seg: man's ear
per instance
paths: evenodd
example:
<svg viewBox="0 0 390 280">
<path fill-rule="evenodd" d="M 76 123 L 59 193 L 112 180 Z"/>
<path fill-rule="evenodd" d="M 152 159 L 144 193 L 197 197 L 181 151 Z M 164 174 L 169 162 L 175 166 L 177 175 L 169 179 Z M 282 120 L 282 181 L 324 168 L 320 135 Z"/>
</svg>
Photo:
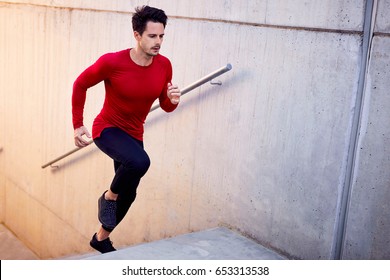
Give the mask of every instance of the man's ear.
<svg viewBox="0 0 390 280">
<path fill-rule="evenodd" d="M 133 33 L 134 35 L 134 37 L 138 42 L 141 38 L 141 36 L 138 31 L 134 31 Z"/>
</svg>

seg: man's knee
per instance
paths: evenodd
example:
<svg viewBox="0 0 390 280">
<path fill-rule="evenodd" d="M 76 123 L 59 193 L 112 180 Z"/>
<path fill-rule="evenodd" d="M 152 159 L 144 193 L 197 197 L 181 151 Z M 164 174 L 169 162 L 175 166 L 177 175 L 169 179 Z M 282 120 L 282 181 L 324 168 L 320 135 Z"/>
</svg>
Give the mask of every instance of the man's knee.
<svg viewBox="0 0 390 280">
<path fill-rule="evenodd" d="M 136 172 L 139 176 L 143 176 L 148 170 L 150 166 L 151 162 L 150 163 L 150 159 L 147 155 L 143 157 L 138 157 L 129 161 L 125 163 L 125 168 L 132 171 L 131 172 Z"/>
<path fill-rule="evenodd" d="M 137 170 L 141 175 L 142 173 L 142 176 L 147 172 L 151 164 L 150 159 L 149 157 L 146 157 L 144 158 L 138 162 L 137 166 Z"/>
</svg>

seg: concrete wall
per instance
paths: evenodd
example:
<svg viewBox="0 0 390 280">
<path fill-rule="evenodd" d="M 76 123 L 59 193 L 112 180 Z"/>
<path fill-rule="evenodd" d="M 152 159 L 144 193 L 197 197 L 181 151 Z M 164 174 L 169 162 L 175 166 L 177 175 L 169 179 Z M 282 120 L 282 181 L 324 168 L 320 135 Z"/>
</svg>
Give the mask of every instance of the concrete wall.
<svg viewBox="0 0 390 280">
<path fill-rule="evenodd" d="M 182 87 L 230 62 L 234 69 L 219 78 L 223 86 L 205 85 L 184 96 L 180 107 L 172 114 L 155 112 L 149 116 L 146 126 L 145 144 L 153 165 L 141 183 L 137 200 L 126 218 L 111 236 L 117 246 L 136 244 L 221 225 L 227 225 L 292 258 L 313 259 L 328 259 L 334 257 L 334 245 L 341 206 L 340 197 L 345 186 L 346 170 L 362 57 L 362 41 L 365 1 L 161 1 L 151 1 L 147 4 L 163 8 L 170 18 L 162 53 L 170 58 L 174 67 L 174 81 Z M 0 70 L 1 98 L 0 145 L 5 148 L 0 154 L 0 219 L 43 259 L 89 251 L 88 241 L 97 228 L 97 197 L 107 188 L 113 175 L 112 162 L 92 146 L 60 162 L 57 169 L 40 169 L 42 164 L 73 148 L 70 100 L 72 83 L 79 73 L 105 52 L 119 50 L 134 45 L 130 22 L 132 9 L 145 1 L 0 1 Z M 343 258 L 389 258 L 389 222 L 385 215 L 389 198 L 389 129 L 386 123 L 389 118 L 388 76 L 389 22 L 387 15 L 390 1 L 378 1 L 378 14 L 361 121 L 361 131 L 352 187 Z M 90 127 L 103 102 L 103 86 L 99 85 L 89 91 L 85 113 L 86 125 Z"/>
</svg>

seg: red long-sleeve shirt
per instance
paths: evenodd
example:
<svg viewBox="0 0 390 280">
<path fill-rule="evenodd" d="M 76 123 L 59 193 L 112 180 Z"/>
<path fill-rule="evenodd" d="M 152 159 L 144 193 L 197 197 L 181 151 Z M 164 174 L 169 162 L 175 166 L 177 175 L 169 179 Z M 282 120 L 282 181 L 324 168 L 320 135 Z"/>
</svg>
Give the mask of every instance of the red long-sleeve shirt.
<svg viewBox="0 0 390 280">
<path fill-rule="evenodd" d="M 116 127 L 120 128 L 138 140 L 143 141 L 144 123 L 154 101 L 158 98 L 162 109 L 167 112 L 173 111 L 177 106 L 171 103 L 167 95 L 167 84 L 171 82 L 172 76 L 172 67 L 170 61 L 165 57 L 159 54 L 153 58 L 153 62 L 148 66 L 145 67 L 135 64 L 130 57 L 130 50 L 126 49 L 118 52 L 106 54 L 102 56 L 92 65 L 82 72 L 73 84 L 72 105 L 73 125 L 74 129 L 83 126 L 83 113 L 87 89 L 104 80 L 106 94 L 103 108 L 94 121 L 92 131 L 92 138 L 98 138 L 105 127 Z"/>
</svg>

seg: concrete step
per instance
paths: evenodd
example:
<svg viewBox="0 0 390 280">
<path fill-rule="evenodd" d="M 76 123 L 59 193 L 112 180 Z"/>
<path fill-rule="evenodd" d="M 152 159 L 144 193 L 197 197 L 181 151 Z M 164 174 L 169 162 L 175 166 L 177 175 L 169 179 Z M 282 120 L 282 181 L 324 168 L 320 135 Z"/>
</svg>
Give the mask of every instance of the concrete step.
<svg viewBox="0 0 390 280">
<path fill-rule="evenodd" d="M 114 252 L 104 254 L 96 253 L 89 254 L 71 257 L 70 259 L 107 260 L 281 260 L 286 258 L 233 231 L 223 227 L 186 234 L 175 237 L 137 245 L 120 249 Z"/>
<path fill-rule="evenodd" d="M 7 228 L 2 224 L 0 224 L 0 259 L 3 260 L 39 260 L 38 256 L 28 248 Z"/>
</svg>

